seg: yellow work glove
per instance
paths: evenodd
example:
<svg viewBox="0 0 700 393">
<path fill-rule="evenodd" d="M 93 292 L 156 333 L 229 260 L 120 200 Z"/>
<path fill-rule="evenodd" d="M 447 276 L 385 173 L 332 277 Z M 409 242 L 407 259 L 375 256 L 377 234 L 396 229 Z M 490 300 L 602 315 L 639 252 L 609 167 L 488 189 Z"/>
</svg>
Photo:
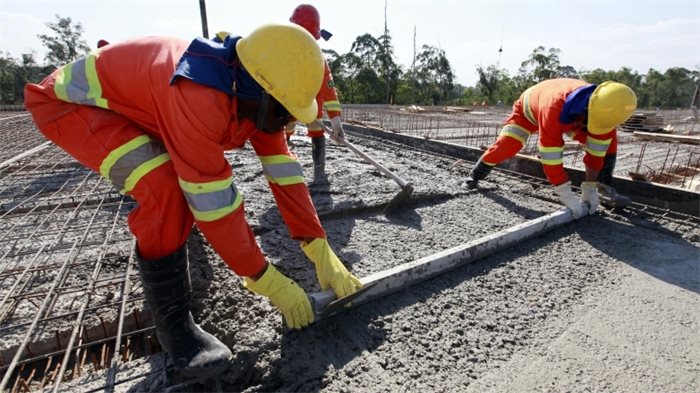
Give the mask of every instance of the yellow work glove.
<svg viewBox="0 0 700 393">
<path fill-rule="evenodd" d="M 301 247 L 308 258 L 315 264 L 318 280 L 322 290 L 332 288 L 338 298 L 344 297 L 353 293 L 362 287 L 362 283 L 348 271 L 332 250 L 326 239 L 322 238 L 316 238 L 311 243 L 302 242 Z"/>
<path fill-rule="evenodd" d="M 254 293 L 268 297 L 273 304 L 282 312 L 289 328 L 299 329 L 307 326 L 315 319 L 309 299 L 304 290 L 297 285 L 294 281 L 288 278 L 277 270 L 272 264 L 268 264 L 266 271 L 256 282 L 248 277 L 244 277 L 244 286 Z"/>
</svg>

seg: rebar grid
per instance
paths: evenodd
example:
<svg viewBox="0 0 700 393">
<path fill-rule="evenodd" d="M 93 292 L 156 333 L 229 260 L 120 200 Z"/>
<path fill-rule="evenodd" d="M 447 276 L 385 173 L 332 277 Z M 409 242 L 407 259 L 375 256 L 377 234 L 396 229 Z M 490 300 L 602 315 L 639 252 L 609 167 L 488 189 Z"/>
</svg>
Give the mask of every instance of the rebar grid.
<svg viewBox="0 0 700 393">
<path fill-rule="evenodd" d="M 90 370 L 110 369 L 107 387 L 120 383 L 116 372 L 121 362 L 159 350 L 148 315 L 142 313 L 143 299 L 136 275 L 132 270 L 133 237 L 128 233 L 125 219 L 135 202 L 119 194 L 97 174 L 84 168 L 56 147 L 42 139 L 41 134 L 31 126 L 31 121 L 27 116 L 11 122 L 0 119 L 0 127 L 5 127 L 14 141 L 2 156 L 11 158 L 0 169 L 0 302 L 0 391 L 32 391 L 50 386 L 53 391 L 60 391 L 62 381 L 77 377 Z M 35 150 L 36 144 L 46 144 L 46 148 Z"/>
<path fill-rule="evenodd" d="M 125 219 L 134 202 L 120 195 L 105 181 L 76 163 L 53 145 L 39 152 L 23 157 L 0 169 L 0 305 L 0 390 L 19 391 L 51 390 L 60 392 L 63 381 L 79 378 L 90 371 L 106 370 L 104 385 L 99 390 L 113 391 L 116 386 L 162 371 L 151 371 L 138 376 L 120 372 L 121 366 L 137 357 L 157 352 L 159 347 L 148 315 L 142 312 L 143 297 L 140 292 L 139 282 L 132 270 L 132 238 L 126 229 Z M 675 223 L 679 231 L 700 225 L 699 218 L 635 204 L 629 214 L 651 216 Z M 539 187 L 546 184 L 543 179 L 497 169 L 494 176 L 513 177 Z M 406 149 L 406 146 L 382 140 L 389 148 Z M 675 159 L 669 154 L 668 163 Z M 23 152 L 15 151 L 13 157 Z"/>
<path fill-rule="evenodd" d="M 444 140 L 461 145 L 485 149 L 495 141 L 505 120 L 511 111 L 511 107 L 473 107 L 461 108 L 439 107 L 427 107 L 418 112 L 410 107 L 399 107 L 383 105 L 343 105 L 343 120 L 379 128 L 391 132 L 405 134 L 428 139 Z M 650 181 L 690 189 L 697 186 L 696 178 L 700 178 L 700 149 L 695 145 L 658 141 L 653 142 L 641 141 L 631 133 L 620 131 L 618 135 L 618 161 L 615 171 L 615 176 L 630 177 L 638 174 Z M 658 118 L 668 124 L 668 128 L 686 134 L 700 134 L 700 125 L 692 118 L 690 110 L 658 111 Z M 580 144 L 565 137 L 564 164 L 573 166 L 583 159 L 584 153 Z M 537 136 L 533 134 L 519 153 L 538 157 Z"/>
</svg>

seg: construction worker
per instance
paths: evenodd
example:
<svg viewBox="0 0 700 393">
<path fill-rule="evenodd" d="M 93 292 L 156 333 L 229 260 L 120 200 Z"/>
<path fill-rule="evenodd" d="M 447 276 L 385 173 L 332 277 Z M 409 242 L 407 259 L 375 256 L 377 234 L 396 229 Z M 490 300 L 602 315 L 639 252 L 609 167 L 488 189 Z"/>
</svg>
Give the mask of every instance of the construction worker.
<svg viewBox="0 0 700 393">
<path fill-rule="evenodd" d="M 516 155 L 526 143 L 531 134 L 539 133 L 538 147 L 544 172 L 562 202 L 577 216 L 595 213 L 599 202 L 597 189 L 608 196 L 613 195 L 605 188 L 611 184 L 617 148 L 617 136 L 615 128 L 628 119 L 635 112 L 637 101 L 635 93 L 625 84 L 609 81 L 597 85 L 576 79 L 560 78 L 543 81 L 526 90 L 513 105 L 513 109 L 496 141 L 480 158 L 466 180 L 465 186 L 470 189 L 476 188 L 479 180 L 484 179 L 495 165 Z M 584 145 L 585 153 L 586 179 L 581 185 L 582 192 L 580 201 L 573 194 L 568 176 L 563 168 L 564 134 Z M 598 181 L 606 186 L 598 188 Z"/>
<path fill-rule="evenodd" d="M 333 78 L 328 64 L 324 60 L 324 75 L 323 82 L 316 98 L 319 105 L 317 117 L 318 122 L 322 122 L 324 106 L 330 119 L 333 133 L 331 138 L 337 140 L 337 136 L 344 137 L 341 120 L 341 107 L 336 90 L 333 84 Z M 325 168 L 326 157 L 325 150 L 326 141 L 323 129 L 317 124 L 307 124 L 307 136 L 311 138 L 312 146 L 312 155 L 314 171 L 314 183 L 321 184 L 327 183 Z M 321 37 L 327 42 L 333 34 L 320 28 L 320 15 L 317 9 L 309 4 L 301 4 L 294 9 L 289 21 L 303 27 L 318 41 Z M 294 132 L 295 121 L 284 128 L 288 142 Z"/>
<path fill-rule="evenodd" d="M 362 286 L 359 280 L 350 274 L 331 249 L 304 182 L 302 168 L 288 150 L 282 128 L 294 118 L 310 123 L 318 113 L 315 98 L 323 78 L 323 57 L 317 43 L 307 31 L 293 24 L 263 25 L 245 37 L 228 37 L 222 44 L 201 38 L 188 42 L 173 38 L 153 37 L 113 43 L 59 69 L 38 84 L 28 84 L 25 89 L 25 104 L 43 134 L 87 167 L 100 173 L 121 192 L 134 198 L 139 206 L 129 214 L 128 226 L 136 238 L 136 257 L 147 302 L 154 315 L 159 341 L 180 371 L 187 376 L 208 376 L 225 370 L 232 352 L 224 344 L 195 324 L 190 310 L 192 294 L 185 243 L 194 222 L 227 265 L 243 278 L 243 285 L 255 293 L 266 296 L 282 312 L 290 328 L 302 328 L 315 319 L 306 292 L 266 261 L 245 218 L 243 198 L 232 181 L 232 170 L 223 152 L 250 142 L 260 160 L 269 185 L 292 238 L 300 240 L 303 251 L 314 264 L 322 290 L 332 288 L 338 297 L 349 295 Z"/>
</svg>

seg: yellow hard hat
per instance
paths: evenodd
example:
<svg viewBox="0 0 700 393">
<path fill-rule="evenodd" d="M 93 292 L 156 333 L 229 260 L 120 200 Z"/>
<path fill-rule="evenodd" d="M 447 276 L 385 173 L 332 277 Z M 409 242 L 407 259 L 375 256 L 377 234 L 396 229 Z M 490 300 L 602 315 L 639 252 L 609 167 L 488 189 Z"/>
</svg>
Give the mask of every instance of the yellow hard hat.
<svg viewBox="0 0 700 393">
<path fill-rule="evenodd" d="M 261 26 L 247 36 L 240 39 L 236 44 L 236 50 L 241 63 L 258 84 L 278 101 L 298 120 L 305 123 L 311 123 L 316 119 L 318 108 L 315 98 L 321 86 L 324 75 L 324 59 L 320 48 L 311 34 L 301 27 L 291 24 L 270 24 Z"/>
<path fill-rule="evenodd" d="M 619 83 L 610 81 L 606 81 L 598 86 L 591 95 L 588 107 L 588 121 L 587 126 L 588 130 L 591 134 L 598 135 L 606 134 L 630 118 L 636 109 L 637 103 L 637 99 L 633 90 L 626 85 Z"/>
</svg>

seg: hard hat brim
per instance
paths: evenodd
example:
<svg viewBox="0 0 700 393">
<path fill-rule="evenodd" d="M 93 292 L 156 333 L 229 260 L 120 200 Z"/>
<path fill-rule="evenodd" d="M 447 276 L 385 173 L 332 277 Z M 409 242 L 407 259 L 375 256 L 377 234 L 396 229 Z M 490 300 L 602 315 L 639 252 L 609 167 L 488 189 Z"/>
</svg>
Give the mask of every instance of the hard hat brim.
<svg viewBox="0 0 700 393">
<path fill-rule="evenodd" d="M 608 126 L 597 124 L 594 122 L 589 118 L 587 126 L 587 130 L 592 134 L 597 135 L 602 135 L 610 132 L 614 129 Z"/>
<path fill-rule="evenodd" d="M 307 107 L 295 107 L 288 105 L 281 101 L 282 105 L 299 121 L 306 124 L 312 123 L 316 120 L 318 112 L 318 107 L 316 99 L 314 97 Z"/>
</svg>

